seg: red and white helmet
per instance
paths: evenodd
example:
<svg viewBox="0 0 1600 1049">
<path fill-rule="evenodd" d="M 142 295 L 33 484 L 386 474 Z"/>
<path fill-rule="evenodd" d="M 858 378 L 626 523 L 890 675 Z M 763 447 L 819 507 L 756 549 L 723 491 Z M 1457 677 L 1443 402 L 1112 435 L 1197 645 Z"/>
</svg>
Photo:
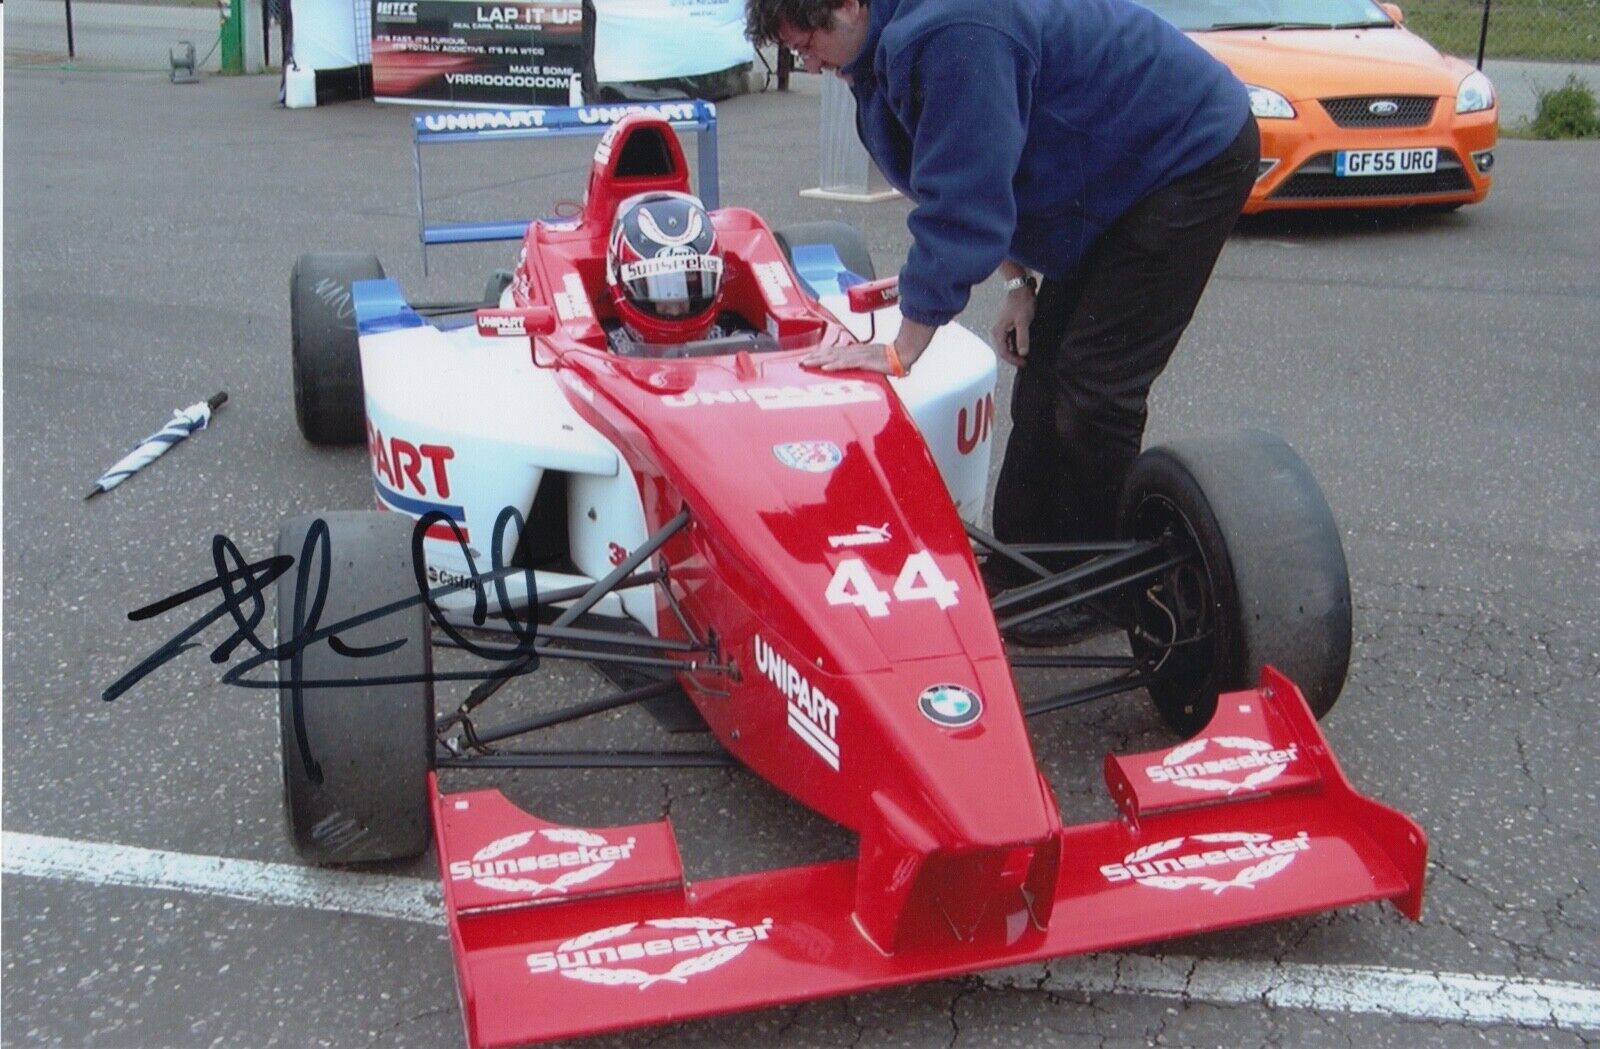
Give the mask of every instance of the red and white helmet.
<svg viewBox="0 0 1600 1049">
<path fill-rule="evenodd" d="M 608 245 L 606 265 L 607 280 L 619 318 L 646 343 L 667 344 L 691 341 L 704 337 L 716 319 L 724 264 L 709 214 L 697 198 L 681 192 L 657 191 L 631 196 L 619 204 Z"/>
</svg>

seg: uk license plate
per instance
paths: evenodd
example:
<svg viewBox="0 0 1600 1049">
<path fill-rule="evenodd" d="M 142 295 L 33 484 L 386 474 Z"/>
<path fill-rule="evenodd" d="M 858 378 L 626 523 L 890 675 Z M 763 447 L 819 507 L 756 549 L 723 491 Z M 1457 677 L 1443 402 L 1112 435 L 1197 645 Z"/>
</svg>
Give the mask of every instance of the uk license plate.
<svg viewBox="0 0 1600 1049">
<path fill-rule="evenodd" d="M 1436 172 L 1438 150 L 1434 148 L 1338 151 L 1335 155 L 1335 174 L 1340 177 L 1421 174 Z"/>
</svg>

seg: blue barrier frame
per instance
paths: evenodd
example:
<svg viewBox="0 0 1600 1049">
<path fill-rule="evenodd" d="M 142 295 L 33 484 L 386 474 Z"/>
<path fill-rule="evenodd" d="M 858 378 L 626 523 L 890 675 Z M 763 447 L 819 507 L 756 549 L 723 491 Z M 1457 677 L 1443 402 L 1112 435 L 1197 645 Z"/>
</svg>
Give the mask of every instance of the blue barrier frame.
<svg viewBox="0 0 1600 1049">
<path fill-rule="evenodd" d="M 691 130 L 697 133 L 697 193 L 708 209 L 720 207 L 716 109 L 713 103 L 696 99 L 678 102 L 632 103 L 571 107 L 525 107 L 490 110 L 480 109 L 424 113 L 414 117 L 414 163 L 419 239 L 425 276 L 428 272 L 427 249 L 430 244 L 454 244 L 523 239 L 532 219 L 427 225 L 422 146 L 427 145 L 602 134 L 622 117 L 639 111 L 662 117 L 677 131 Z"/>
</svg>

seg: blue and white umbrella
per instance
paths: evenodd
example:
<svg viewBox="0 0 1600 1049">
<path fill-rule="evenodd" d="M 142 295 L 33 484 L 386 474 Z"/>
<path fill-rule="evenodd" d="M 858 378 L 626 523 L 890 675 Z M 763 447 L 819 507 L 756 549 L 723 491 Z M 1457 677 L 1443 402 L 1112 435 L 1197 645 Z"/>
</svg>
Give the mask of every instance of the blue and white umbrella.
<svg viewBox="0 0 1600 1049">
<path fill-rule="evenodd" d="M 173 418 L 161 431 L 148 437 L 100 477 L 91 492 L 84 496 L 86 500 L 115 487 L 127 478 L 160 456 L 172 446 L 194 432 L 207 426 L 214 411 L 228 400 L 227 392 L 220 392 L 210 398 L 175 412 Z"/>
</svg>

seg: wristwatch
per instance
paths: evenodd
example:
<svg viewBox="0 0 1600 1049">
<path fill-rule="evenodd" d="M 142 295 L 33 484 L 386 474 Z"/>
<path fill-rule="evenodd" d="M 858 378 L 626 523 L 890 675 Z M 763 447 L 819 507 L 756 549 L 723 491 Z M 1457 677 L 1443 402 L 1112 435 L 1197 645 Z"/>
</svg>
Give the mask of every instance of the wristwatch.
<svg viewBox="0 0 1600 1049">
<path fill-rule="evenodd" d="M 1020 288 L 1027 287 L 1031 293 L 1037 293 L 1038 283 L 1035 277 L 1030 274 L 1010 278 L 1004 282 L 1003 289 L 1007 294 Z"/>
</svg>

